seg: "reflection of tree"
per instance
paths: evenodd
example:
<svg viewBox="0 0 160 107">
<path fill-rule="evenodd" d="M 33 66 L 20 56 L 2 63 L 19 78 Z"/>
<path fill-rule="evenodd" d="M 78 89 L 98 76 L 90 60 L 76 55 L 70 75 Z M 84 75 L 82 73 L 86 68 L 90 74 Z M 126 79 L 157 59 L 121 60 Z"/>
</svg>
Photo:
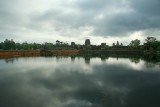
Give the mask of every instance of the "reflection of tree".
<svg viewBox="0 0 160 107">
<path fill-rule="evenodd" d="M 151 68 L 155 67 L 155 64 L 154 63 L 146 62 L 145 64 L 147 68 Z"/>
<path fill-rule="evenodd" d="M 9 58 L 4 60 L 6 61 L 4 62 L 9 63 L 14 63 L 15 62 L 15 58 Z"/>
<path fill-rule="evenodd" d="M 107 58 L 105 56 L 101 55 L 101 61 L 104 61 L 105 62 Z"/>
<path fill-rule="evenodd" d="M 140 58 L 129 58 L 131 62 L 136 63 L 136 64 L 140 62 Z"/>
<path fill-rule="evenodd" d="M 101 61 L 106 61 L 109 57 L 105 55 L 101 54 Z"/>
<path fill-rule="evenodd" d="M 63 56 L 56 56 L 56 61 L 59 62 L 62 57 Z"/>
<path fill-rule="evenodd" d="M 85 56 L 84 59 L 85 59 L 85 63 L 89 65 L 90 63 L 90 56 Z"/>
<path fill-rule="evenodd" d="M 148 63 L 156 64 L 160 63 L 160 59 L 156 56 L 150 55 L 146 56 L 145 55 L 144 60 Z"/>
<path fill-rule="evenodd" d="M 71 61 L 74 62 L 75 60 L 75 56 L 71 56 Z"/>
<path fill-rule="evenodd" d="M 129 45 L 130 48 L 134 49 L 138 49 L 140 45 L 140 40 L 136 39 L 134 41 L 133 39 Z"/>
</svg>

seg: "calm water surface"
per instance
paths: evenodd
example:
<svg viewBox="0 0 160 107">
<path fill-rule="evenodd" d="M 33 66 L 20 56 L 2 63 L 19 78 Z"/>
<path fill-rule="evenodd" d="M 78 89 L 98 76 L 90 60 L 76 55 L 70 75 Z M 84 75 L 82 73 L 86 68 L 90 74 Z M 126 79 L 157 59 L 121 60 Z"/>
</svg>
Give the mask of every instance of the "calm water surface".
<svg viewBox="0 0 160 107">
<path fill-rule="evenodd" d="M 160 65 L 153 64 L 146 62 L 142 60 L 137 60 L 126 58 L 116 58 L 110 57 L 107 59 L 95 58 L 71 57 L 36 57 L 34 58 L 23 58 L 1 59 L 0 62 L 0 107 L 160 107 Z"/>
</svg>

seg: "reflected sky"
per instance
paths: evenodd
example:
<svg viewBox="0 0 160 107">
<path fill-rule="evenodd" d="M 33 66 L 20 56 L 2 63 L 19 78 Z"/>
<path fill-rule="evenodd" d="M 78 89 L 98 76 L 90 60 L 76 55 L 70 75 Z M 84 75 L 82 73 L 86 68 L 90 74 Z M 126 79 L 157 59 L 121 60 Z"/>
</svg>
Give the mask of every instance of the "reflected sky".
<svg viewBox="0 0 160 107">
<path fill-rule="evenodd" d="M 106 59 L 96 58 L 70 57 L 32 57 L 28 58 L 1 59 L 0 62 L 0 107 L 108 107 L 144 107 L 148 106 L 153 107 L 159 107 L 160 105 L 159 101 L 160 97 L 160 69 L 159 65 L 148 66 L 146 62 L 140 59 L 135 61 L 136 60 L 125 58 L 118 58 L 110 57 Z"/>
</svg>

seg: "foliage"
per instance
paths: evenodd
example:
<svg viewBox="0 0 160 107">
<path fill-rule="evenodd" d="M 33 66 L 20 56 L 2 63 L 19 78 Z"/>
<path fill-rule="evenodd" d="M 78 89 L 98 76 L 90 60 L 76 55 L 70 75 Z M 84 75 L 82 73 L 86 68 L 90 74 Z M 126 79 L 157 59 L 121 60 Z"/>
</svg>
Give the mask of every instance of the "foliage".
<svg viewBox="0 0 160 107">
<path fill-rule="evenodd" d="M 146 43 L 153 42 L 157 41 L 156 40 L 156 38 L 154 37 L 148 37 L 145 39 Z"/>
<path fill-rule="evenodd" d="M 151 46 L 155 51 L 160 45 L 160 41 L 159 41 L 154 37 L 148 37 L 145 39 L 144 48 L 145 46 L 145 50 L 150 50 Z"/>
<path fill-rule="evenodd" d="M 136 39 L 134 41 L 133 39 L 129 45 L 130 48 L 135 49 L 139 49 L 140 45 L 140 40 Z"/>
<path fill-rule="evenodd" d="M 136 58 L 129 58 L 131 62 L 134 62 L 136 64 L 140 62 L 140 58 L 138 57 L 134 57 Z"/>
<path fill-rule="evenodd" d="M 41 44 L 35 43 L 29 43 L 25 42 L 21 43 L 15 43 L 13 39 L 10 40 L 6 39 L 5 38 L 4 42 L 1 42 L 0 45 L 0 49 L 3 50 L 33 50 L 40 49 L 41 48 Z"/>
<path fill-rule="evenodd" d="M 36 43 L 34 42 L 35 43 L 30 43 L 26 42 L 26 41 L 22 43 L 17 43 L 13 41 L 15 40 L 11 39 L 12 40 L 5 39 L 4 42 L 0 42 L 0 50 L 35 50 L 43 48 L 46 49 L 58 49 L 70 47 L 69 46 L 67 42 L 63 42 L 58 40 L 57 39 L 56 44 L 51 43 L 47 42 L 46 42 L 43 44 Z"/>
<path fill-rule="evenodd" d="M 2 45 L 2 49 L 7 50 L 14 50 L 15 48 L 15 43 L 12 38 L 11 40 L 5 39 L 5 40 Z"/>
<path fill-rule="evenodd" d="M 44 47 L 44 49 L 50 50 L 53 49 L 53 43 L 51 43 L 45 42 Z"/>
<path fill-rule="evenodd" d="M 110 46 L 106 45 L 106 43 L 101 43 L 101 50 L 106 50 L 110 48 L 108 47 Z"/>
<path fill-rule="evenodd" d="M 154 59 L 160 61 L 160 41 L 159 41 L 154 37 L 147 37 L 145 40 L 144 46 L 146 57 L 147 55 L 148 59 Z"/>
<path fill-rule="evenodd" d="M 1 42 L 0 45 L 0 49 L 4 48 L 3 47 L 3 42 Z"/>
</svg>

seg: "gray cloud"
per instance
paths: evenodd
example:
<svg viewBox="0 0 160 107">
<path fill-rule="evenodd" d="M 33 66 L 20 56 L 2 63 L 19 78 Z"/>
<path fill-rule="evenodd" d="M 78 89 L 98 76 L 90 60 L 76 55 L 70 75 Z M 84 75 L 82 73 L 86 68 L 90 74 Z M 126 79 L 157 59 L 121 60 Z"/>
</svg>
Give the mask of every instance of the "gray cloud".
<svg viewBox="0 0 160 107">
<path fill-rule="evenodd" d="M 114 35 L 118 36 L 120 34 L 131 32 L 139 31 L 141 30 L 158 29 L 160 28 L 160 24 L 159 22 L 160 16 L 159 12 L 160 8 L 160 2 L 157 0 L 154 1 L 150 0 L 140 0 L 142 1 L 134 0 L 130 0 L 128 3 L 129 8 L 127 8 L 132 10 L 128 12 L 126 7 L 126 12 L 121 12 L 117 14 L 113 14 L 109 20 L 103 19 L 105 20 L 102 20 L 96 30 L 97 34 L 99 33 L 103 35 Z"/>
<path fill-rule="evenodd" d="M 160 25 L 160 16 L 159 12 L 160 8 L 160 4 L 159 0 L 128 0 L 84 0 L 58 1 L 54 2 L 48 1 L 44 2 L 43 0 L 38 0 L 40 5 L 38 6 L 33 2 L 29 2 L 25 0 L 16 0 L 12 1 L 6 0 L 0 0 L 0 32 L 5 33 L 3 32 L 17 33 L 24 36 L 34 33 L 32 36 L 33 38 L 35 33 L 47 34 L 45 33 L 61 36 L 63 37 L 68 36 L 72 36 L 73 38 L 81 37 L 81 34 L 86 31 L 85 27 L 89 27 L 92 29 L 89 34 L 85 34 L 85 36 L 95 36 L 108 37 L 106 36 L 115 37 L 119 37 L 123 35 L 125 36 L 129 34 L 129 33 L 133 33 L 137 31 L 149 31 L 153 28 L 155 32 L 159 31 Z M 84 30 L 78 30 L 82 28 Z"/>
</svg>

